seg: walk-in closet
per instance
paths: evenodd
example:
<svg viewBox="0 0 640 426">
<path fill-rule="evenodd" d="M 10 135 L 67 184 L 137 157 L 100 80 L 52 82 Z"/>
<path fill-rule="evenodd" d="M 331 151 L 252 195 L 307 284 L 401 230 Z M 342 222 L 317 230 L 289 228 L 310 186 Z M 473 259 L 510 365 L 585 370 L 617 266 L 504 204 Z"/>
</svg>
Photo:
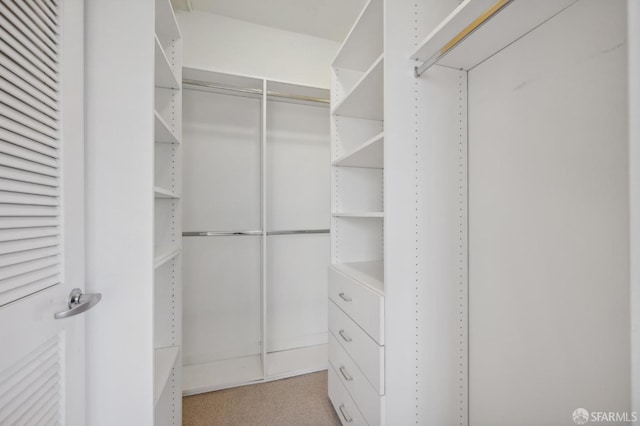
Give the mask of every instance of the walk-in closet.
<svg viewBox="0 0 640 426">
<path fill-rule="evenodd" d="M 109 98 L 94 81 L 108 75 L 128 85 L 156 80 L 137 100 L 154 119 L 154 126 L 138 126 L 148 146 L 136 153 L 136 170 L 111 157 L 125 178 L 148 172 L 147 183 L 124 188 L 100 178 L 103 151 L 90 147 L 88 159 L 99 190 L 90 194 L 89 220 L 99 220 L 104 194 L 125 191 L 139 215 L 124 228 L 101 227 L 99 238 L 126 233 L 134 246 L 144 239 L 155 251 L 137 277 L 145 283 L 146 319 L 138 328 L 148 379 L 155 381 L 153 424 L 301 424 L 406 425 L 569 425 L 603 411 L 631 416 L 637 408 L 638 382 L 633 377 L 638 342 L 630 319 L 637 315 L 637 263 L 630 254 L 639 242 L 632 236 L 636 182 L 628 178 L 638 165 L 629 159 L 637 141 L 637 93 L 638 29 L 636 0 L 429 0 L 271 1 L 156 0 L 137 11 L 139 20 L 155 11 L 155 24 L 130 30 L 128 36 L 156 40 L 138 66 L 125 71 L 90 54 L 89 94 Z M 118 131 L 107 117 L 124 121 L 129 115 L 96 107 L 89 133 Z M 91 272 L 111 263 L 108 255 L 95 251 Z M 98 41 L 113 34 L 98 25 L 88 29 L 89 37 Z M 91 18 L 99 21 L 113 10 L 89 6 Z M 129 146 L 111 146 L 106 152 L 131 152 Z M 94 362 L 110 355 L 92 352 Z M 151 222 L 156 232 L 140 233 Z M 96 311 L 94 331 L 102 324 Z"/>
<path fill-rule="evenodd" d="M 300 426 L 526 426 L 591 424 L 640 425 L 640 0 L 0 0 L 0 343 L 0 425 L 137 426 Z"/>
</svg>

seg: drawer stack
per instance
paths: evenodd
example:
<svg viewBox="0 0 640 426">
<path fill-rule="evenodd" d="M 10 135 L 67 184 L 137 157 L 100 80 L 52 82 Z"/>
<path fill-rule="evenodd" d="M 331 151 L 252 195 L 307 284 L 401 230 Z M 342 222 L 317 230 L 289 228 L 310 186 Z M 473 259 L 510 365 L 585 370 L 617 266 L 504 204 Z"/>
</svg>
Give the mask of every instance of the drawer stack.
<svg viewBox="0 0 640 426">
<path fill-rule="evenodd" d="M 384 423 L 384 298 L 382 293 L 377 289 L 340 270 L 340 266 L 330 266 L 329 274 L 329 397 L 343 424 L 358 424 L 379 425 Z"/>
</svg>

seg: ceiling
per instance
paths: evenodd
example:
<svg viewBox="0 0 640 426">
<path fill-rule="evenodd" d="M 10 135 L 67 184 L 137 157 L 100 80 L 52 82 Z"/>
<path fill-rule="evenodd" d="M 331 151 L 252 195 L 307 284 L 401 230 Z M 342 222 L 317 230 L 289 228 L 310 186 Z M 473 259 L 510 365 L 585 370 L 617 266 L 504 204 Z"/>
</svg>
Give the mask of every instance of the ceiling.
<svg viewBox="0 0 640 426">
<path fill-rule="evenodd" d="M 171 0 L 176 9 L 185 11 L 194 10 L 212 13 L 250 22 L 257 24 L 332 40 L 342 42 L 351 28 L 367 0 Z"/>
</svg>

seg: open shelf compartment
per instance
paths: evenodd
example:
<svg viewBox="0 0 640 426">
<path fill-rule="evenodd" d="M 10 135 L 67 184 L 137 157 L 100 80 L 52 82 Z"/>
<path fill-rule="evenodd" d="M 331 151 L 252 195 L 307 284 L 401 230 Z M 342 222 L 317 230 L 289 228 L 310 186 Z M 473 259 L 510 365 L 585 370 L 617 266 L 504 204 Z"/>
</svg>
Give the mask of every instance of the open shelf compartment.
<svg viewBox="0 0 640 426">
<path fill-rule="evenodd" d="M 343 43 L 332 64 L 335 67 L 344 68 L 361 71 L 368 69 L 373 62 L 383 51 L 383 0 L 370 0 L 365 7 Z"/>
<path fill-rule="evenodd" d="M 155 0 L 155 33 L 162 38 L 176 39 L 180 39 L 181 36 L 179 28 L 170 0 Z"/>
<path fill-rule="evenodd" d="M 383 79 L 384 59 L 382 54 L 349 92 L 335 107 L 332 111 L 334 115 L 361 118 L 373 120 L 383 120 Z"/>
<path fill-rule="evenodd" d="M 180 89 L 180 85 L 162 46 L 157 36 L 155 38 L 155 86 L 158 87 L 174 89 Z"/>
<path fill-rule="evenodd" d="M 179 143 L 179 139 L 174 133 L 166 122 L 158 112 L 154 110 L 154 130 L 155 128 L 154 138 L 156 143 L 164 143 L 175 144 Z"/>
<path fill-rule="evenodd" d="M 371 168 L 383 168 L 384 134 L 382 131 L 381 133 L 368 140 L 354 149 L 353 151 L 347 153 L 335 160 L 331 165 L 335 166 Z"/>
</svg>

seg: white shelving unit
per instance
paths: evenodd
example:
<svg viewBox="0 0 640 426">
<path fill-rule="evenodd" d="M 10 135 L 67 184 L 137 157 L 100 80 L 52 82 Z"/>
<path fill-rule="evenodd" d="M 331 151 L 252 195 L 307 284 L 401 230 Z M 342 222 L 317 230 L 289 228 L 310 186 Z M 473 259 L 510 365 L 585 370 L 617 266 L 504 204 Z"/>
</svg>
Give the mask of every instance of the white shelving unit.
<svg viewBox="0 0 640 426">
<path fill-rule="evenodd" d="M 373 425 L 384 422 L 385 389 L 378 384 L 384 383 L 384 343 L 383 339 L 385 283 L 384 276 L 384 241 L 385 211 L 384 176 L 386 143 L 384 130 L 384 90 L 385 54 L 383 50 L 383 0 L 371 0 L 367 4 L 333 62 L 331 131 L 332 139 L 332 223 L 331 265 L 329 269 L 329 397 L 343 424 L 357 419 Z"/>
<path fill-rule="evenodd" d="M 154 386 L 155 424 L 181 424 L 181 311 L 181 263 L 181 202 L 179 194 L 181 190 L 181 117 L 182 95 L 180 82 L 182 64 L 181 35 L 169 0 L 155 0 L 155 101 L 154 110 L 155 180 L 153 189 L 155 202 L 154 311 Z"/>
<path fill-rule="evenodd" d="M 87 335 L 88 359 L 96 368 L 88 369 L 87 399 L 96 410 L 86 410 L 86 424 L 180 425 L 182 420 L 181 368 L 182 364 L 182 198 L 182 95 L 181 88 L 182 58 L 182 40 L 170 0 L 152 0 L 138 3 L 133 7 L 123 9 L 108 1 L 84 2 L 84 26 L 86 46 L 84 53 L 85 121 L 85 168 L 87 217 L 87 280 L 88 290 L 103 291 L 104 297 L 99 313 L 86 325 L 92 332 Z"/>
</svg>

